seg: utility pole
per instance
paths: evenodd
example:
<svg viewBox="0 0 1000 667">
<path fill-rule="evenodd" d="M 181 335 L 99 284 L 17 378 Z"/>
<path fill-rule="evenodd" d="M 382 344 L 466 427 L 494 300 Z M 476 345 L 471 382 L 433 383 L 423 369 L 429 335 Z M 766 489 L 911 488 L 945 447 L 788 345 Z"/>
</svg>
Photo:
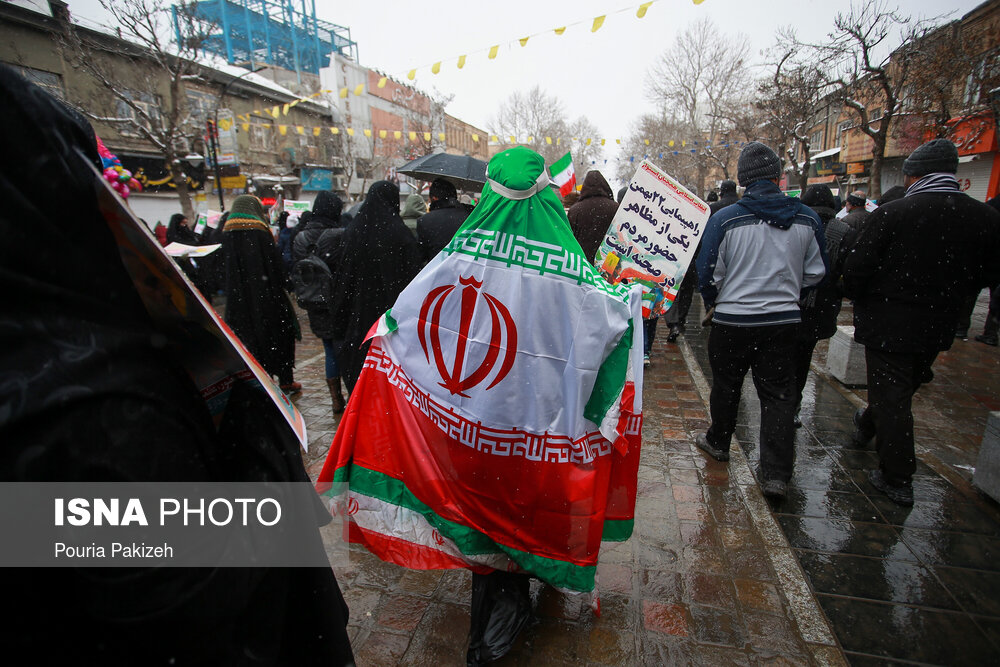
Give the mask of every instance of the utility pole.
<svg viewBox="0 0 1000 667">
<path fill-rule="evenodd" d="M 206 119 L 206 125 L 215 177 L 215 188 L 219 198 L 220 206 L 220 210 L 224 213 L 225 207 L 223 193 L 221 186 L 221 177 L 220 166 L 218 161 L 217 144 L 217 127 L 216 122 L 211 119 Z"/>
</svg>

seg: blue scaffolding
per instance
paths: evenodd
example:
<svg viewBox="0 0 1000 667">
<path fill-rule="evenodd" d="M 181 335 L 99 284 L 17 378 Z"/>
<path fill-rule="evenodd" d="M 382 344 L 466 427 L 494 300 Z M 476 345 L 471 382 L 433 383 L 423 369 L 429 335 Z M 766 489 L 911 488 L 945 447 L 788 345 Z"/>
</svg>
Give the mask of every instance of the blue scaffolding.
<svg viewBox="0 0 1000 667">
<path fill-rule="evenodd" d="M 281 67 L 298 73 L 307 72 L 318 74 L 321 67 L 329 66 L 329 53 L 336 52 L 357 61 L 357 43 L 350 39 L 350 28 L 316 19 L 315 0 L 301 0 L 200 0 L 189 4 L 185 8 L 191 19 L 208 27 L 209 38 L 205 41 L 204 50 L 226 58 L 228 64 L 248 66 L 252 69 L 264 64 Z M 176 5 L 172 8 L 176 38 L 181 41 L 181 19 L 178 15 L 178 9 Z"/>
</svg>

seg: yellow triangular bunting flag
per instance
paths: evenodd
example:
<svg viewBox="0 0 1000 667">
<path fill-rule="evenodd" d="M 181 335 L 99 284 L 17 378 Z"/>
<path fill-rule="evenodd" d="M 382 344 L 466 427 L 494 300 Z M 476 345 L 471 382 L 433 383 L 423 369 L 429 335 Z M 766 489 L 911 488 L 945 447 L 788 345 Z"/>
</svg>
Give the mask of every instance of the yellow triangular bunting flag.
<svg viewBox="0 0 1000 667">
<path fill-rule="evenodd" d="M 519 42 L 522 47 L 526 46 L 529 40 L 529 37 L 519 38 Z"/>
<path fill-rule="evenodd" d="M 445 140 L 445 134 L 443 133 L 438 133 L 438 137 L 440 141 L 444 142 Z"/>
<path fill-rule="evenodd" d="M 495 59 L 497 55 L 499 47 L 499 45 L 495 45 L 490 48 L 488 55 L 488 59 Z"/>
<path fill-rule="evenodd" d="M 479 135 L 477 134 L 472 134 L 471 137 L 473 142 L 479 143 Z"/>
<path fill-rule="evenodd" d="M 429 132 L 424 132 L 423 135 L 424 141 L 430 141 L 431 139 L 431 133 Z"/>
<path fill-rule="evenodd" d="M 365 86 L 362 82 L 356 86 L 354 90 L 354 95 L 356 96 L 360 96 L 363 94 Z"/>
<path fill-rule="evenodd" d="M 305 131 L 303 126 L 296 126 L 296 130 L 298 134 L 303 135 L 305 135 Z"/>
<path fill-rule="evenodd" d="M 432 65 L 431 70 L 433 74 L 438 74 L 440 71 L 441 66 L 441 62 L 439 61 Z"/>
<path fill-rule="evenodd" d="M 283 136 L 287 135 L 287 131 L 288 127 L 285 125 L 280 125 L 278 126 L 279 130 L 279 133 Z"/>
<path fill-rule="evenodd" d="M 641 19 L 645 16 L 648 9 L 652 2 L 646 2 L 641 5 L 638 9 L 636 16 Z"/>
<path fill-rule="evenodd" d="M 377 86 L 380 89 L 385 87 L 387 82 L 387 77 L 382 76 L 379 80 Z"/>
<path fill-rule="evenodd" d="M 416 139 L 416 133 L 415 131 L 411 131 L 407 133 L 410 141 L 415 141 Z"/>
<path fill-rule="evenodd" d="M 320 127 L 314 127 L 313 130 L 313 136 L 320 136 L 320 135 L 322 128 Z"/>
<path fill-rule="evenodd" d="M 353 128 L 346 128 L 347 135 L 353 137 L 355 132 Z"/>
<path fill-rule="evenodd" d="M 288 105 L 287 103 L 283 105 L 282 110 L 283 115 L 287 115 L 289 108 L 289 103 Z"/>
<path fill-rule="evenodd" d="M 243 123 L 242 126 L 244 132 L 249 132 L 250 124 L 251 123 Z"/>
<path fill-rule="evenodd" d="M 385 130 L 379 130 L 379 137 L 383 139 L 385 139 L 387 136 L 387 131 Z"/>
<path fill-rule="evenodd" d="M 372 135 L 372 133 L 371 129 L 364 129 L 363 132 L 364 136 L 369 137 L 373 136 Z"/>
<path fill-rule="evenodd" d="M 348 88 L 345 87 L 340 89 L 339 94 L 340 98 L 347 98 L 348 92 Z"/>
<path fill-rule="evenodd" d="M 551 145 L 552 143 L 552 138 L 548 136 L 544 138 L 547 145 Z"/>
<path fill-rule="evenodd" d="M 415 79 L 416 73 L 416 69 L 413 69 L 408 72 L 407 77 L 411 81 Z"/>
<path fill-rule="evenodd" d="M 401 131 L 394 131 L 393 133 L 394 139 L 401 139 L 402 134 Z"/>
<path fill-rule="evenodd" d="M 332 135 L 338 135 L 339 133 L 339 128 L 335 127 L 330 127 L 330 131 Z"/>
<path fill-rule="evenodd" d="M 458 69 L 462 69 L 464 66 L 466 62 L 466 57 L 465 55 L 461 55 L 458 59 L 458 61 L 457 65 Z"/>
<path fill-rule="evenodd" d="M 594 19 L 592 27 L 590 32 L 595 32 L 601 28 L 607 15 L 602 15 Z"/>
<path fill-rule="evenodd" d="M 554 29 L 554 31 L 556 35 L 561 35 L 565 33 L 566 27 L 564 26 L 559 28 Z"/>
</svg>

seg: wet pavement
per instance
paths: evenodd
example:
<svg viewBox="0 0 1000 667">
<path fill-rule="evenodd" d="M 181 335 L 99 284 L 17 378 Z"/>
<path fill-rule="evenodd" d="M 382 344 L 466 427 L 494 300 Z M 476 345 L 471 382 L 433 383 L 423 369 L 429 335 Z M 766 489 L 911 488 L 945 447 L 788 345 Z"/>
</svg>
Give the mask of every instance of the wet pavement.
<svg viewBox="0 0 1000 667">
<path fill-rule="evenodd" d="M 634 536 L 627 542 L 602 549 L 598 577 L 602 614 L 596 618 L 582 597 L 567 596 L 536 582 L 532 588 L 534 618 L 502 665 L 762 664 L 964 664 L 992 662 L 1000 643 L 1000 508 L 968 484 L 989 409 L 997 409 L 1000 351 L 971 340 L 938 357 L 935 382 L 923 388 L 914 405 L 919 456 L 914 508 L 899 508 L 868 486 L 863 471 L 877 464 L 873 450 L 850 449 L 851 415 L 865 397 L 863 390 L 848 390 L 823 373 L 825 344 L 819 346 L 803 403 L 804 427 L 796 432 L 797 468 L 784 503 L 771 504 L 763 498 L 754 478 L 759 412 L 751 384 L 745 389 L 736 446 L 728 466 L 709 459 L 693 446 L 694 436 L 708 426 L 707 400 L 710 383 L 704 332 L 694 325 L 676 346 L 658 338 L 646 377 L 644 435 Z M 348 565 L 334 568 L 351 610 L 349 631 L 359 665 L 464 665 L 468 637 L 471 577 L 467 571 L 410 571 L 381 561 L 353 545 Z M 298 344 L 296 378 L 305 388 L 295 400 L 309 425 L 310 449 L 305 458 L 310 475 L 317 476 L 336 428 L 323 375 L 323 352 L 302 317 L 304 340 Z M 979 305 L 969 336 L 980 333 L 985 310 Z"/>
<path fill-rule="evenodd" d="M 825 342 L 818 349 L 803 401 L 802 428 L 796 431 L 796 464 L 787 499 L 770 507 L 851 665 L 897 664 L 987 664 L 996 659 L 1000 645 L 1000 510 L 995 502 L 971 486 L 970 481 L 989 412 L 997 409 L 1000 396 L 1000 351 L 972 339 L 982 330 L 986 301 L 981 298 L 968 341 L 956 340 L 953 349 L 940 355 L 934 366 L 935 380 L 920 389 L 914 402 L 915 438 L 919 459 L 914 484 L 915 505 L 911 509 L 897 506 L 870 486 L 864 472 L 879 463 L 873 448 L 855 449 L 851 443 L 853 412 L 867 400 L 864 389 L 849 390 L 825 373 Z M 758 462 L 759 407 L 751 384 L 746 384 L 736 437 L 749 460 Z M 686 336 L 687 351 L 707 378 L 711 376 L 706 349 L 707 332 L 696 328 Z M 849 307 L 840 322 L 851 323 Z"/>
</svg>

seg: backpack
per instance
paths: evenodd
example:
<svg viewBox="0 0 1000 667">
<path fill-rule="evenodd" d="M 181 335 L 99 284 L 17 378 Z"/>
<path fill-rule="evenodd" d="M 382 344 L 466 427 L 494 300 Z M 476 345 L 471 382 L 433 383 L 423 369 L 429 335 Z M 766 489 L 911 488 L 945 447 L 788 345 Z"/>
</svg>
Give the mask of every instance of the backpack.
<svg viewBox="0 0 1000 667">
<path fill-rule="evenodd" d="M 314 242 L 308 248 L 308 255 L 295 263 L 291 273 L 291 277 L 297 302 L 300 307 L 306 309 L 329 309 L 332 304 L 332 291 L 333 277 L 326 263 L 315 254 L 317 246 Z"/>
</svg>

